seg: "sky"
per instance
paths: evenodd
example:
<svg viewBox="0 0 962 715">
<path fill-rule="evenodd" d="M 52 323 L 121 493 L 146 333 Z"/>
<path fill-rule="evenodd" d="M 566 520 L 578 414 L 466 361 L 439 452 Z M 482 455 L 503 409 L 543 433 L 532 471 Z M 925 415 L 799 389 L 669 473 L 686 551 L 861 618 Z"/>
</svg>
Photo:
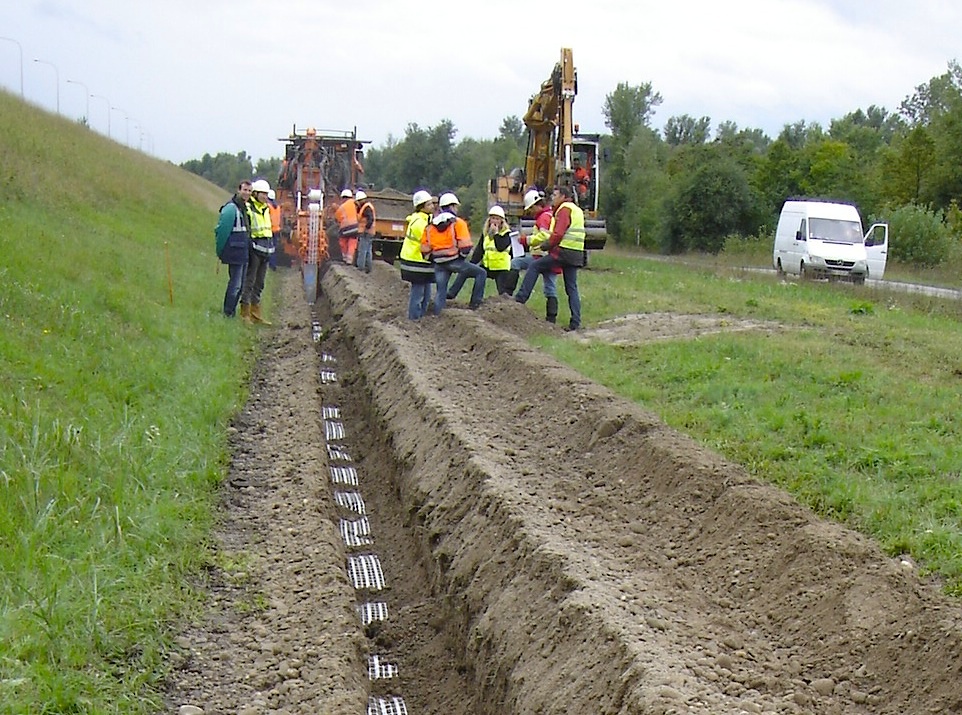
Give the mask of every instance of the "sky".
<svg viewBox="0 0 962 715">
<path fill-rule="evenodd" d="M 211 153 L 245 151 L 255 160 L 283 155 L 283 140 L 295 129 L 353 131 L 377 148 L 403 136 L 410 123 L 426 128 L 451 119 L 460 138 L 496 138 L 504 117 L 520 116 L 567 46 L 571 48 L 579 82 L 573 114 L 582 131 L 605 133 L 603 102 L 622 82 L 634 87 L 648 82 L 664 98 L 651 120 L 657 130 L 673 115 L 709 116 L 713 132 L 723 120 L 776 137 L 784 126 L 801 120 L 828 128 L 831 120 L 873 105 L 896 111 L 902 100 L 957 59 L 962 3 L 928 0 L 590 0 L 537 3 L 502 0 L 426 3 L 407 0 L 232 0 L 166 0 L 0 0 L 0 88 L 47 110 L 75 119 L 86 115 L 93 130 L 177 164 Z"/>
</svg>

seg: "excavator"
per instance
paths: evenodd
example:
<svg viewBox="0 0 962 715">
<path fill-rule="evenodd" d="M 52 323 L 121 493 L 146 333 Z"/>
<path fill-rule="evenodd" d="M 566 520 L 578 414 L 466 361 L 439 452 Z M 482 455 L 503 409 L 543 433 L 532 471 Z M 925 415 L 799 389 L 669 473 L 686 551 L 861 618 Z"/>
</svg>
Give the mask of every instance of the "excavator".
<svg viewBox="0 0 962 715">
<path fill-rule="evenodd" d="M 409 195 L 389 189 L 374 191 L 363 184 L 363 146 L 369 142 L 357 140 L 357 131 L 318 131 L 312 127 L 300 132 L 295 124 L 289 137 L 279 140 L 285 142 L 284 157 L 276 184 L 276 199 L 281 209 L 281 261 L 289 265 L 296 261 L 300 264 L 308 302 L 313 303 L 316 298 L 318 271 L 332 256 L 339 258 L 335 212 L 341 190 L 363 188 L 374 205 L 376 215 L 374 249 L 375 255 L 391 263 L 397 257 L 404 238 L 407 215 L 411 199 Z"/>
<path fill-rule="evenodd" d="M 584 210 L 586 219 L 586 250 L 603 249 L 607 239 L 606 221 L 598 215 L 599 195 L 599 134 L 579 134 L 579 127 L 572 120 L 572 109 L 577 90 L 577 76 L 571 48 L 562 48 L 560 58 L 548 79 L 542 82 L 539 92 L 532 97 L 523 119 L 528 131 L 528 142 L 524 168 L 515 168 L 492 179 L 489 191 L 489 200 L 502 206 L 510 224 L 521 226 L 522 232 L 534 225 L 523 217 L 523 196 L 531 187 L 545 192 L 555 185 L 572 186 L 579 206 Z"/>
</svg>

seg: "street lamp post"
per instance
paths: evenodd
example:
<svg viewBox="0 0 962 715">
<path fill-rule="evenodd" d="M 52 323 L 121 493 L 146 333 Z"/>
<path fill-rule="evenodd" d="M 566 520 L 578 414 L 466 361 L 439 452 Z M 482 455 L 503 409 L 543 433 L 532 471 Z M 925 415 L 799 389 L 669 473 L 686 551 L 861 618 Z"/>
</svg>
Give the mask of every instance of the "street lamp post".
<svg viewBox="0 0 962 715">
<path fill-rule="evenodd" d="M 110 102 L 108 98 L 102 95 L 90 94 L 89 97 L 100 99 L 104 100 L 106 105 L 107 111 L 107 118 L 108 138 L 110 138 L 111 130 L 111 124 L 110 117 L 111 111 Z"/>
<path fill-rule="evenodd" d="M 89 128 L 90 124 L 89 91 L 85 84 L 75 80 L 67 79 L 66 83 L 71 84 L 69 83 L 75 84 L 82 87 L 84 91 L 86 104 L 86 110 L 85 117 L 86 123 Z"/>
<path fill-rule="evenodd" d="M 7 37 L 0 37 L 0 40 L 5 40 L 13 43 L 17 45 L 19 53 L 20 81 L 20 89 L 21 99 L 25 98 L 24 97 L 23 66 L 23 53 L 21 44 L 15 39 Z"/>
<path fill-rule="evenodd" d="M 129 131 L 130 123 L 133 123 L 135 127 L 139 130 L 140 128 L 139 119 L 127 117 L 127 145 L 130 146 L 129 137 Z"/>
<path fill-rule="evenodd" d="M 127 115 L 125 111 L 120 108 L 115 107 L 111 107 L 111 110 L 114 110 L 119 112 L 124 115 L 125 120 L 126 122 L 127 116 Z"/>
<path fill-rule="evenodd" d="M 56 88 L 56 104 L 58 116 L 60 113 L 59 90 L 59 72 L 57 68 L 53 63 L 35 58 L 33 62 L 37 63 L 49 65 L 53 69 L 55 74 Z"/>
</svg>

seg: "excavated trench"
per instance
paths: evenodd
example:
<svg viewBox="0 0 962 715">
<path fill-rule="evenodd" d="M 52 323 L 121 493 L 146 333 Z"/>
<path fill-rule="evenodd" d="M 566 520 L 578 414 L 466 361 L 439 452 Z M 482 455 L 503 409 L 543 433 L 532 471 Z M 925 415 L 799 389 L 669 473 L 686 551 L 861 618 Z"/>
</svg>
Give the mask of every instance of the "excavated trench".
<svg viewBox="0 0 962 715">
<path fill-rule="evenodd" d="M 413 551 L 423 557 L 423 598 L 439 608 L 427 617 L 444 619 L 437 636 L 451 652 L 449 660 L 464 677 L 465 713 L 526 713 L 811 712 L 868 713 L 949 712 L 961 708 L 960 610 L 867 540 L 836 525 L 820 521 L 779 490 L 752 482 L 743 471 L 664 426 L 658 419 L 533 350 L 511 329 L 536 319 L 514 303 L 491 301 L 478 313 L 457 309 L 418 325 L 404 321 L 394 276 L 378 272 L 378 282 L 337 266 L 322 281 L 327 309 L 355 355 L 371 411 L 364 417 L 398 465 L 377 481 L 402 516 Z M 416 712 L 450 712 L 448 702 L 420 706 Z"/>
<path fill-rule="evenodd" d="M 226 548 L 273 554 L 258 557 L 248 589 L 270 593 L 259 613 L 236 608 L 244 594 L 218 591 L 223 607 L 184 638 L 191 647 L 169 701 L 208 702 L 216 712 L 367 712 L 373 715 L 444 713 L 448 715 L 740 713 L 962 713 L 962 609 L 897 560 L 888 559 L 872 542 L 835 524 L 820 521 L 778 489 L 754 482 L 740 469 L 662 424 L 656 417 L 543 355 L 524 340 L 533 330 L 554 329 L 511 300 L 489 299 L 478 312 L 459 307 L 416 323 L 406 320 L 406 287 L 389 266 L 378 264 L 370 276 L 338 264 L 323 274 L 321 296 L 311 315 L 299 301 L 294 273 L 283 278 L 287 314 L 261 360 L 267 384 L 255 386 L 236 441 L 238 455 L 268 453 L 254 468 L 272 462 L 266 481 L 229 493 L 230 515 L 221 539 Z M 314 372 L 309 381 L 295 376 L 307 364 Z M 251 461 L 235 456 L 232 474 Z M 277 460 L 300 449 L 297 463 Z M 295 569 L 282 556 L 300 553 Z"/>
</svg>

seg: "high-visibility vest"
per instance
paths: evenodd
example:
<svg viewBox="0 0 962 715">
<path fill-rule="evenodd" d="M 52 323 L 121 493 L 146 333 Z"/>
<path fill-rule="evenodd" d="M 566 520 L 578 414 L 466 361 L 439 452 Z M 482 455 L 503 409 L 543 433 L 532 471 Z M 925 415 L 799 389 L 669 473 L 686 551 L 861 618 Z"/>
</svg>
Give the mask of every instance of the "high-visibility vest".
<svg viewBox="0 0 962 715">
<path fill-rule="evenodd" d="M 271 219 L 272 233 L 279 233 L 281 229 L 281 210 L 279 205 L 275 204 L 269 204 L 269 208 Z"/>
<path fill-rule="evenodd" d="M 373 234 L 376 221 L 376 213 L 373 204 L 369 200 L 364 202 L 357 212 L 359 228 L 358 229 L 360 233 L 368 233 Z M 371 223 L 370 227 L 367 227 L 364 215 L 366 208 L 370 208 L 371 212 Z"/>
<path fill-rule="evenodd" d="M 356 236 L 358 229 L 357 211 L 355 202 L 351 199 L 345 199 L 335 211 L 335 217 L 339 224 L 341 236 Z"/>
<path fill-rule="evenodd" d="M 399 256 L 402 261 L 429 264 L 429 261 L 422 255 L 421 248 L 421 242 L 424 232 L 430 221 L 431 217 L 427 213 L 418 211 L 412 214 L 407 217 L 407 227 L 405 236 Z"/>
<path fill-rule="evenodd" d="M 497 249 L 493 236 L 485 235 L 482 242 L 484 252 L 481 263 L 484 268 L 491 271 L 506 271 L 510 269 L 511 257 L 511 246 L 509 245 L 507 249 L 503 251 Z"/>
<path fill-rule="evenodd" d="M 454 222 L 442 231 L 432 224 L 428 225 L 422 238 L 421 245 L 422 254 L 429 255 L 432 261 L 442 263 L 457 259 L 462 252 L 467 253 L 474 247 L 467 224 L 463 219 L 456 218 Z"/>
<path fill-rule="evenodd" d="M 275 252 L 272 243 L 273 233 L 269 208 L 269 204 L 263 204 L 251 198 L 248 203 L 248 213 L 250 221 L 252 243 L 251 248 L 259 253 L 268 254 Z"/>
<path fill-rule="evenodd" d="M 570 209 L 570 224 L 560 243 L 561 249 L 568 249 L 576 251 L 584 251 L 585 238 L 586 234 L 584 214 L 583 210 L 574 203 L 566 201 L 559 206 L 552 218 L 550 232 L 554 233 L 555 219 L 556 215 L 561 209 L 566 207 Z"/>
</svg>

